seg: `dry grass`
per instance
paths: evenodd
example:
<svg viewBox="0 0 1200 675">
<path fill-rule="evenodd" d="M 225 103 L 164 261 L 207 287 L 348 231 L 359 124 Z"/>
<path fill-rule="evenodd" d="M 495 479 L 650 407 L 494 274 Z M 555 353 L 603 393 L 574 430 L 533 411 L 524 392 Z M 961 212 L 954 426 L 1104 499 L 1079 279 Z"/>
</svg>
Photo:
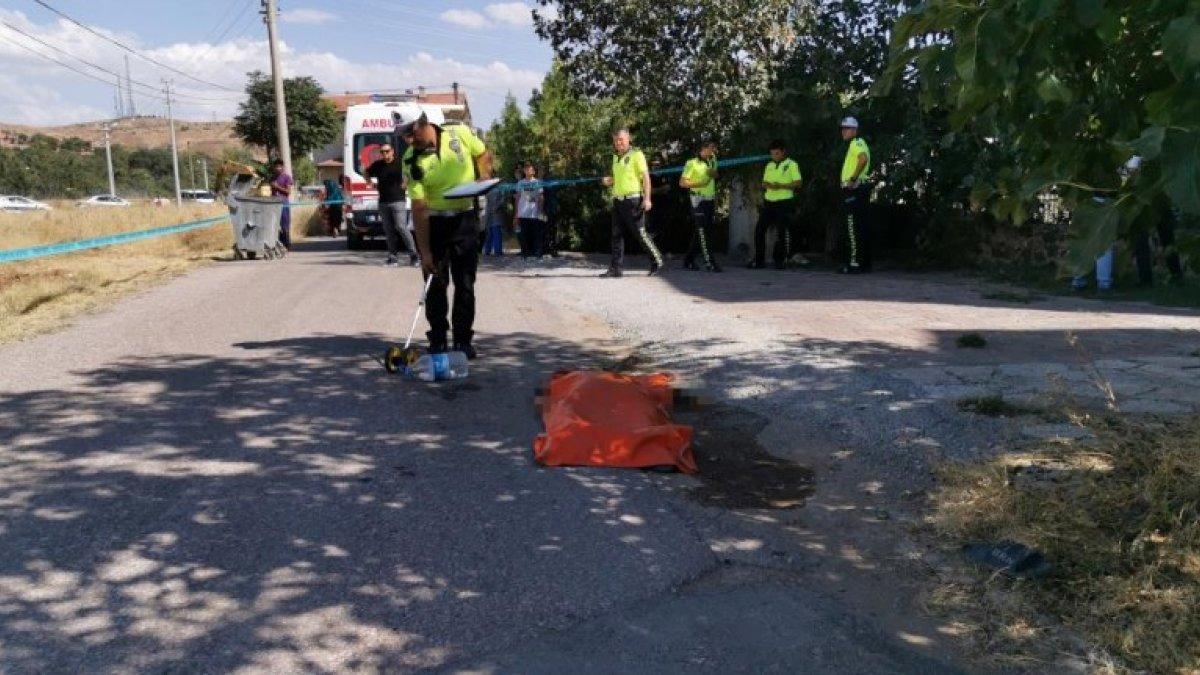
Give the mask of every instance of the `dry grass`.
<svg viewBox="0 0 1200 675">
<path fill-rule="evenodd" d="M 134 243 L 22 262 L 0 265 L 0 343 L 11 342 L 37 333 L 55 329 L 80 312 L 90 310 L 154 281 L 174 276 L 232 247 L 232 234 L 228 225 L 218 223 L 208 228 Z M 30 215 L 0 213 L 0 249 L 28 247 L 174 224 L 227 213 L 223 204 L 185 206 L 178 210 L 173 207 L 137 206 L 125 209 L 79 209 L 63 206 L 50 212 Z"/>
<path fill-rule="evenodd" d="M 1015 540 L 1042 550 L 1055 568 L 1049 577 L 1036 581 L 970 574 L 946 583 L 930 599 L 931 607 L 955 616 L 983 649 L 1011 660 L 1041 661 L 1067 649 L 1052 626 L 1059 620 L 1093 645 L 1092 654 L 1110 654 L 1114 659 L 1091 657 L 1091 668 L 1115 672 L 1127 669 L 1159 673 L 1200 673 L 1200 420 L 1157 423 L 1114 418 L 1093 423 L 1098 440 L 1087 444 L 1059 444 L 1022 453 L 1009 453 L 984 464 L 952 466 L 941 473 L 943 488 L 934 496 L 934 524 L 940 534 L 956 544 L 979 541 Z"/>
</svg>

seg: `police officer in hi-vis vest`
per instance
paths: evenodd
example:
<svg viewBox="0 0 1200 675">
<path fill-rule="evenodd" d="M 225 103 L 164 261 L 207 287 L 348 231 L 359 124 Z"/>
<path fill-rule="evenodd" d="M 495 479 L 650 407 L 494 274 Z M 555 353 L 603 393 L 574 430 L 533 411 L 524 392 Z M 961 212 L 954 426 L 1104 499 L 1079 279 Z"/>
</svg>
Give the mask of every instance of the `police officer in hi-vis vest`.
<svg viewBox="0 0 1200 675">
<path fill-rule="evenodd" d="M 709 243 L 710 231 L 714 220 L 717 173 L 716 142 L 709 138 L 703 138 L 699 145 L 697 155 L 687 161 L 679 181 L 680 186 L 690 190 L 690 203 L 694 229 L 693 234 L 684 262 L 684 269 L 700 270 L 696 263 L 697 253 L 701 256 L 706 269 L 713 272 L 723 271 L 711 252 Z"/>
<path fill-rule="evenodd" d="M 776 139 L 769 144 L 770 161 L 765 165 L 762 180 L 764 201 L 755 230 L 755 256 L 749 267 L 755 269 L 765 268 L 765 237 L 768 229 L 776 229 L 776 238 L 773 249 L 774 266 L 778 269 L 784 269 L 788 258 L 792 255 L 792 230 L 795 211 L 795 190 L 801 186 L 801 173 L 796 162 L 788 157 L 783 141 Z"/>
<path fill-rule="evenodd" d="M 477 223 L 471 198 L 448 199 L 443 195 L 450 189 L 473 180 L 490 178 L 492 170 L 491 156 L 484 144 L 469 127 L 462 125 L 440 126 L 432 123 L 423 115 L 404 130 L 413 136 L 413 153 L 408 160 L 409 192 L 421 265 L 425 278 L 434 275 L 425 304 L 430 329 L 428 335 L 430 353 L 445 352 L 449 347 L 447 340 L 451 328 L 447 292 L 450 279 L 455 284 L 452 322 L 453 348 L 472 359 L 477 355 L 472 343 L 475 306 L 474 285 L 478 266 L 479 244 Z"/>
<path fill-rule="evenodd" d="M 622 128 L 613 134 L 614 155 L 612 159 L 611 174 L 602 178 L 602 185 L 611 188 L 612 204 L 612 255 L 609 269 L 599 276 L 606 278 L 621 278 L 626 235 L 639 240 L 651 258 L 649 275 L 654 275 L 661 269 L 663 262 L 661 254 L 647 233 L 645 225 L 646 213 L 652 209 L 652 198 L 649 169 L 645 156 L 641 150 L 631 147 L 631 136 L 628 129 Z"/>
<path fill-rule="evenodd" d="M 844 274 L 853 274 L 869 272 L 872 264 L 871 255 L 870 229 L 868 219 L 868 210 L 871 188 L 867 180 L 871 167 L 871 157 L 870 150 L 865 141 L 858 137 L 858 121 L 853 117 L 845 117 L 841 123 L 841 137 L 849 143 L 840 174 L 841 194 L 844 216 L 844 238 L 843 248 L 845 263 L 839 271 Z"/>
</svg>

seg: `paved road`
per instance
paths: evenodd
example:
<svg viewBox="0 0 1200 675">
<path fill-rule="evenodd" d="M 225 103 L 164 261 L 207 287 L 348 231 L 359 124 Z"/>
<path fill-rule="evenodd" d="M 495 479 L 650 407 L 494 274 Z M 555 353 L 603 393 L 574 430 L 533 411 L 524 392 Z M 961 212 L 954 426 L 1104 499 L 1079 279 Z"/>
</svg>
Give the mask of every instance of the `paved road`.
<svg viewBox="0 0 1200 675">
<path fill-rule="evenodd" d="M 822 672 L 882 672 L 934 668 L 928 656 L 843 607 L 826 590 L 772 575 L 740 573 L 697 524 L 709 509 L 674 493 L 688 479 L 624 472 L 537 469 L 530 462 L 535 388 L 554 369 L 609 363 L 622 346 L 600 320 L 551 305 L 534 279 L 488 272 L 480 284 L 482 359 L 466 382 L 431 387 L 386 377 L 374 359 L 388 337 L 404 332 L 420 286 L 416 271 L 381 268 L 376 254 L 349 254 L 328 243 L 311 243 L 282 263 L 219 263 L 131 299 L 58 333 L 0 349 L 0 656 L 3 672 L 448 671 L 680 670 Z"/>
</svg>

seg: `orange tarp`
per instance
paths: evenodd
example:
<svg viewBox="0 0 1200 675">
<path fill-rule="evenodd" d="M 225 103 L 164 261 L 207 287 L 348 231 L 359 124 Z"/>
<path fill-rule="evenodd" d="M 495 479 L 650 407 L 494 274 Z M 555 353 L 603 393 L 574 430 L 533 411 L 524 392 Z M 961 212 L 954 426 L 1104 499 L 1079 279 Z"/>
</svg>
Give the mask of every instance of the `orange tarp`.
<svg viewBox="0 0 1200 675">
<path fill-rule="evenodd" d="M 639 467 L 674 466 L 684 473 L 696 473 L 698 469 L 691 449 L 692 427 L 672 423 L 670 416 L 673 396 L 672 377 L 666 374 L 631 376 L 601 371 L 574 371 L 553 375 L 541 404 L 541 411 L 546 431 L 534 440 L 535 461 L 544 466 L 568 466 Z"/>
</svg>

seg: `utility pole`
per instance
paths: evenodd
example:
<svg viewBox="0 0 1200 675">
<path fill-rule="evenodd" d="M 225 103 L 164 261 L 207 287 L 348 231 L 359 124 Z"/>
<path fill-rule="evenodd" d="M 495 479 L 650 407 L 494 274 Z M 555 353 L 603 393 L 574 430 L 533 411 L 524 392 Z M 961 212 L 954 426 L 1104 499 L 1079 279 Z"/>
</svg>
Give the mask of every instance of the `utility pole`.
<svg viewBox="0 0 1200 675">
<path fill-rule="evenodd" d="M 278 36 L 276 24 L 277 14 L 277 0 L 263 0 L 264 18 L 268 32 L 273 82 L 274 86 L 277 129 L 277 140 L 280 156 L 287 174 L 293 176 L 292 163 L 282 71 L 279 56 Z"/>
<path fill-rule="evenodd" d="M 205 192 L 209 192 L 209 179 L 207 163 L 207 157 L 202 155 L 201 160 L 203 170 L 204 184 L 204 188 Z"/>
<path fill-rule="evenodd" d="M 188 159 L 190 178 L 190 188 L 194 190 L 196 187 L 195 160 L 194 155 L 190 153 L 190 142 L 188 143 L 189 155 Z"/>
<path fill-rule="evenodd" d="M 169 122 L 172 151 L 175 197 L 177 208 L 182 205 L 177 145 L 171 98 L 171 80 L 163 80 L 165 87 L 167 111 Z"/>
<path fill-rule="evenodd" d="M 130 66 L 128 54 L 126 54 L 124 59 L 125 61 L 125 75 L 127 102 L 125 107 L 127 115 L 131 117 L 136 117 L 136 112 L 133 95 L 132 82 L 130 71 Z"/>
<path fill-rule="evenodd" d="M 110 133 L 112 128 L 110 123 L 104 122 L 102 127 L 104 138 L 106 157 L 107 172 L 110 191 L 109 196 L 116 196 L 115 181 L 111 151 L 111 140 Z"/>
</svg>

